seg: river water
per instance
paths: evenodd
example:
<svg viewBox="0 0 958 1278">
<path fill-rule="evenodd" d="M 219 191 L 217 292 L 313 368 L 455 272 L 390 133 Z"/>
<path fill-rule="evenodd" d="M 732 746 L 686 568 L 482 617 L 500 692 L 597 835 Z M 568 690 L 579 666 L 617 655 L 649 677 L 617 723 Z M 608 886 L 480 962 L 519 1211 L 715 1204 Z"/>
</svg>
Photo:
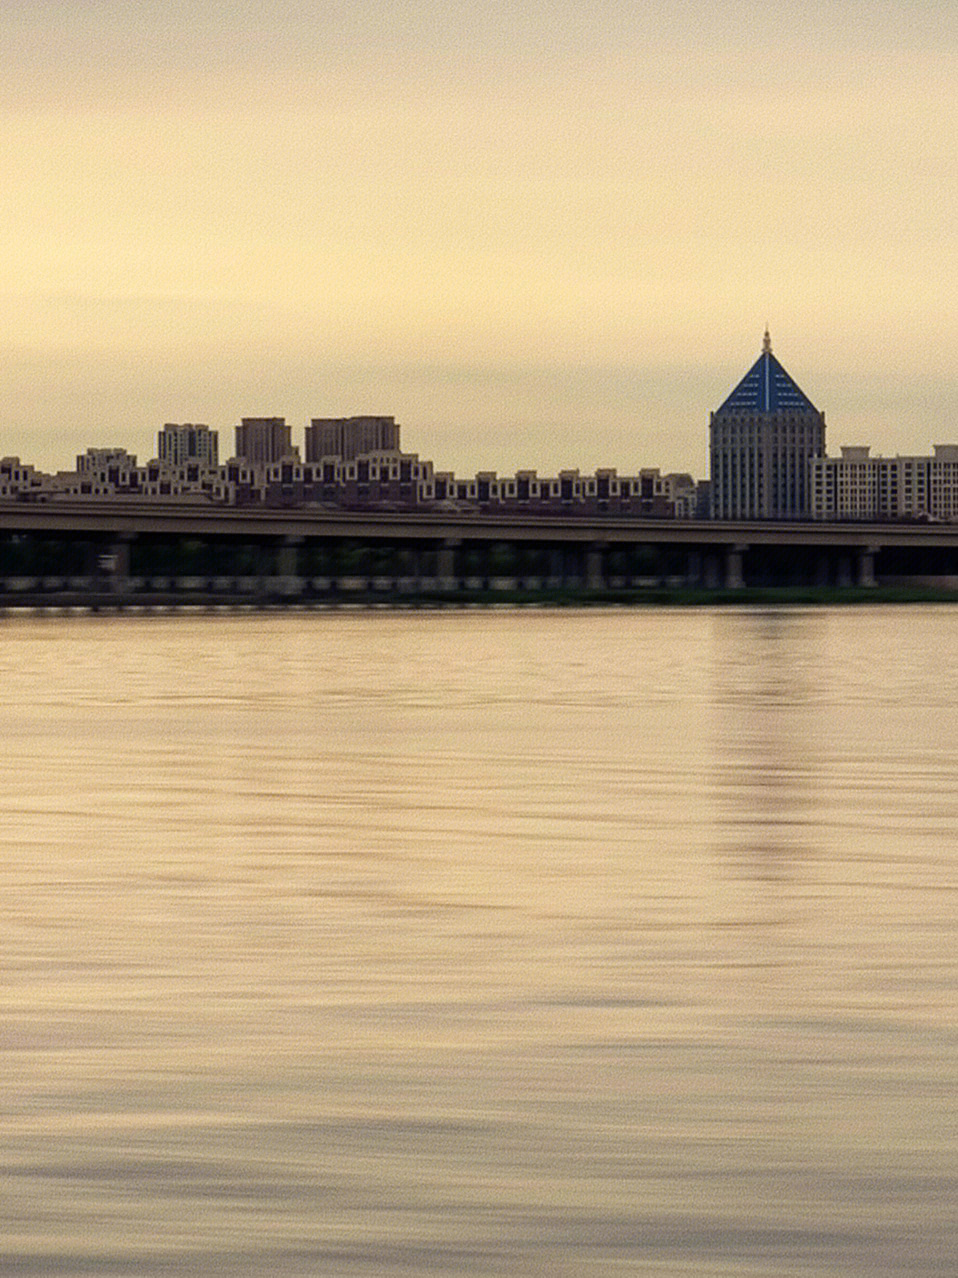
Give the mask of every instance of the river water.
<svg viewBox="0 0 958 1278">
<path fill-rule="evenodd" d="M 22 1276 L 321 1276 L 942 1275 L 958 1274 L 958 611 L 928 606 L 797 610 L 492 610 L 0 618 L 0 1172 L 0 1273 Z"/>
</svg>

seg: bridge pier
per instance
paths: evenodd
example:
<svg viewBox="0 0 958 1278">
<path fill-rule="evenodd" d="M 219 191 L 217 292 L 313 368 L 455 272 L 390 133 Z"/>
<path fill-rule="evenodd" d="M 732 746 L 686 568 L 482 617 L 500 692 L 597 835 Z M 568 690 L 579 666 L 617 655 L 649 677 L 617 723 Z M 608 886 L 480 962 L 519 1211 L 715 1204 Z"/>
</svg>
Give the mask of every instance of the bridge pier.
<svg viewBox="0 0 958 1278">
<path fill-rule="evenodd" d="M 563 587 L 570 589 L 581 589 L 585 584 L 586 557 L 587 553 L 585 547 L 573 542 L 564 544 L 562 551 L 563 559 Z"/>
<path fill-rule="evenodd" d="M 602 591 L 606 585 L 606 581 L 604 560 L 607 547 L 605 543 L 591 543 L 587 549 L 585 559 L 585 585 L 588 590 Z"/>
<path fill-rule="evenodd" d="M 423 585 L 423 554 L 420 546 L 414 544 L 407 549 L 408 559 L 408 569 L 406 576 L 409 584 L 407 588 L 415 593 L 421 592 Z"/>
<path fill-rule="evenodd" d="M 874 560 L 879 547 L 872 545 L 867 545 L 859 551 L 858 560 L 857 583 L 860 587 L 871 588 L 876 587 L 876 582 L 874 570 Z"/>
<path fill-rule="evenodd" d="M 132 533 L 124 533 L 113 536 L 106 549 L 100 547 L 96 556 L 97 577 L 109 593 L 117 595 L 126 594 L 130 588 L 130 546 L 136 535 Z"/>
<path fill-rule="evenodd" d="M 459 578 L 456 571 L 457 552 L 461 546 L 461 541 L 457 539 L 446 539 L 441 544 L 438 551 L 438 577 L 440 589 L 444 591 L 457 591 L 459 587 Z"/>
<path fill-rule="evenodd" d="M 565 583 L 565 571 L 564 554 L 562 548 L 558 546 L 551 546 L 548 551 L 546 583 L 550 589 L 561 589 Z"/>
<path fill-rule="evenodd" d="M 750 547 L 742 544 L 736 544 L 727 546 L 725 556 L 725 588 L 731 590 L 743 589 L 745 585 L 743 573 L 743 555 Z"/>
<path fill-rule="evenodd" d="M 304 541 L 303 537 L 287 535 L 283 538 L 276 555 L 277 583 L 278 591 L 282 596 L 291 597 L 302 593 L 304 583 L 299 571 L 299 561 L 300 549 Z"/>
<path fill-rule="evenodd" d="M 111 588 L 114 593 L 123 594 L 129 590 L 130 582 L 130 538 L 124 537 L 114 542 L 110 551 L 110 557 L 112 561 Z"/>
<path fill-rule="evenodd" d="M 709 550 L 704 556 L 704 562 L 702 584 L 706 590 L 714 590 L 719 588 L 722 584 L 721 562 L 718 553 Z"/>
</svg>

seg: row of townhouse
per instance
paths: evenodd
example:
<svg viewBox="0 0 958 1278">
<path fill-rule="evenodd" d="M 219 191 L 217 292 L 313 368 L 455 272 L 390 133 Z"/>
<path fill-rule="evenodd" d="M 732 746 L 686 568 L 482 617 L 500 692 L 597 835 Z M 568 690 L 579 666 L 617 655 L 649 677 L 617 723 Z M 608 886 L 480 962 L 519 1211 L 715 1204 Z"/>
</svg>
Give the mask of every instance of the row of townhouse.
<svg viewBox="0 0 958 1278">
<path fill-rule="evenodd" d="M 22 463 L 19 457 L 0 457 L 0 498 L 33 494 L 42 490 L 51 477 L 38 471 L 30 464 Z"/>
<path fill-rule="evenodd" d="M 211 496 L 218 469 L 195 461 L 177 464 L 156 460 L 139 467 L 136 457 L 119 448 L 89 450 L 77 460 L 76 470 L 45 473 L 15 457 L 0 458 L 0 496 L 43 501 L 61 498 L 80 498 L 130 497 L 140 499 L 176 497 L 207 501 Z"/>
<path fill-rule="evenodd" d="M 593 512 L 615 512 L 665 518 L 692 518 L 696 516 L 699 490 L 691 475 L 675 473 L 663 475 L 658 469 L 648 468 L 631 477 L 619 476 L 615 469 L 600 469 L 592 475 L 581 475 L 578 470 L 563 470 L 555 477 L 539 477 L 536 471 L 523 470 L 510 477 L 499 477 L 493 472 L 479 472 L 473 479 L 460 479 L 448 474 L 436 475 L 434 498 L 487 506 L 528 506 L 540 509 L 561 509 L 573 506 Z"/>
<path fill-rule="evenodd" d="M 471 478 L 459 478 L 451 472 L 436 472 L 432 463 L 413 454 L 385 451 L 349 458 L 329 457 L 304 463 L 295 448 L 279 460 L 262 463 L 239 457 L 218 465 L 195 459 L 174 462 L 156 458 L 140 467 L 135 456 L 120 448 L 91 449 L 77 459 L 76 471 L 46 475 L 12 457 L 0 461 L 0 497 L 19 496 L 33 499 L 125 497 L 143 499 L 208 501 L 229 506 L 319 504 L 350 509 L 415 507 L 432 504 L 483 509 L 514 507 L 544 511 L 574 508 L 587 512 L 609 512 L 665 518 L 694 518 L 701 503 L 699 487 L 689 474 L 666 474 L 648 467 L 635 476 L 620 476 L 615 469 L 602 469 L 590 476 L 568 469 L 553 477 L 540 476 L 532 469 L 508 477 L 484 471 Z"/>
<path fill-rule="evenodd" d="M 211 499 L 225 505 L 265 504 L 270 505 L 318 504 L 351 507 L 386 506 L 415 506 L 433 499 L 433 465 L 414 454 L 391 452 L 373 453 L 348 460 L 337 457 L 328 457 L 315 462 L 303 462 L 295 449 L 281 459 L 258 464 L 241 457 L 231 459 L 219 469 L 211 491 Z"/>
<path fill-rule="evenodd" d="M 868 446 L 844 446 L 839 458 L 815 457 L 810 463 L 811 518 L 818 520 L 931 520 L 945 522 L 958 521 L 958 444 L 935 445 L 933 456 L 871 456 Z"/>
<path fill-rule="evenodd" d="M 417 506 L 436 503 L 465 507 L 489 508 L 514 506 L 543 510 L 573 507 L 598 511 L 615 511 L 661 517 L 694 518 L 699 498 L 697 485 L 689 474 L 662 475 L 657 469 L 643 469 L 637 477 L 620 477 L 614 469 L 601 470 L 588 477 L 577 470 L 562 471 L 556 478 L 540 477 L 534 470 L 522 471 L 511 477 L 500 477 L 494 472 L 479 472 L 473 479 L 458 478 L 451 472 L 436 472 L 432 463 L 412 454 L 380 451 L 353 458 L 327 457 L 315 463 L 302 462 L 295 453 L 261 467 L 238 458 L 223 465 L 210 493 L 213 499 L 228 505 L 318 503 L 349 508 Z"/>
</svg>

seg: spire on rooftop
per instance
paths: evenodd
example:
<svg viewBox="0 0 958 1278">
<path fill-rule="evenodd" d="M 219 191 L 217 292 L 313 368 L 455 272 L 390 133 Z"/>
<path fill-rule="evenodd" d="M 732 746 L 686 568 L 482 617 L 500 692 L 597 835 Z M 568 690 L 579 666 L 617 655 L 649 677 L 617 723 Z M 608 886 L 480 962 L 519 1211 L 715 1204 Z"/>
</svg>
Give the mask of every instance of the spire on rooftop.
<svg viewBox="0 0 958 1278">
<path fill-rule="evenodd" d="M 763 348 L 762 346 L 763 353 L 771 353 L 771 340 L 768 325 L 766 325 L 763 341 Z"/>
</svg>

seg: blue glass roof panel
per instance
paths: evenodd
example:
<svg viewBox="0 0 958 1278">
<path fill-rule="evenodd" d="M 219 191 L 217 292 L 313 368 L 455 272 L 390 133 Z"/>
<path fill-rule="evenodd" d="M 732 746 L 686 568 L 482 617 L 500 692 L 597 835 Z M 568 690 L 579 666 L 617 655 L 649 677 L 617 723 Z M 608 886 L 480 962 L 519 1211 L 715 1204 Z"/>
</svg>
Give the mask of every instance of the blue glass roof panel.
<svg viewBox="0 0 958 1278">
<path fill-rule="evenodd" d="M 763 351 L 758 360 L 717 410 L 718 413 L 741 412 L 745 413 L 786 411 L 801 412 L 817 412 L 814 406 L 789 375 L 770 351 Z"/>
</svg>

